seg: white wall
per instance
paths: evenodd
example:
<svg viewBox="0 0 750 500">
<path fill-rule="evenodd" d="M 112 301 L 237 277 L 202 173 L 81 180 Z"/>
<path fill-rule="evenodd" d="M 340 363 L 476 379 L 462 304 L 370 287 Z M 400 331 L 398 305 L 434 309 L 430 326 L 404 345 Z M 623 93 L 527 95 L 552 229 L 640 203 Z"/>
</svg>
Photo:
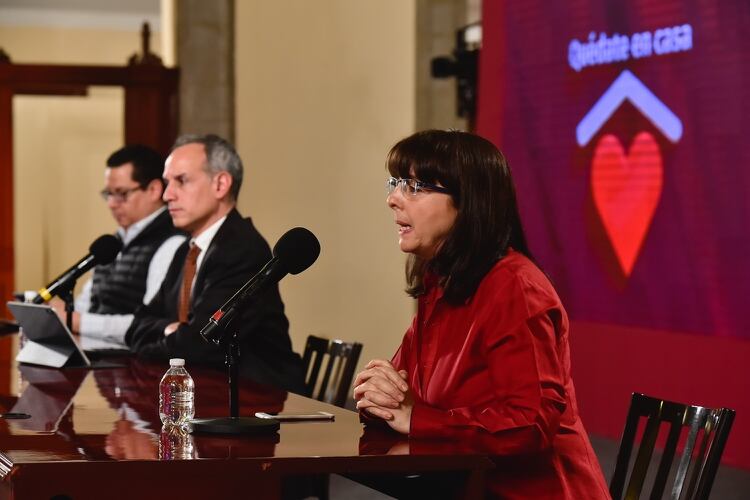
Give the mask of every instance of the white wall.
<svg viewBox="0 0 750 500">
<path fill-rule="evenodd" d="M 285 278 L 281 286 L 296 350 L 301 351 L 308 333 L 363 342 L 365 348 L 362 358 L 391 357 L 411 319 L 414 303 L 404 294 L 403 257 L 397 246 L 397 235 L 390 210 L 385 206 L 385 154 L 395 142 L 413 131 L 415 119 L 415 2 L 411 0 L 330 0 L 311 2 L 304 0 L 245 0 L 236 2 L 236 60 L 237 144 L 246 166 L 246 183 L 240 196 L 240 210 L 251 217 L 272 245 L 290 227 L 304 226 L 315 232 L 322 244 L 321 258 L 307 272 Z"/>
</svg>

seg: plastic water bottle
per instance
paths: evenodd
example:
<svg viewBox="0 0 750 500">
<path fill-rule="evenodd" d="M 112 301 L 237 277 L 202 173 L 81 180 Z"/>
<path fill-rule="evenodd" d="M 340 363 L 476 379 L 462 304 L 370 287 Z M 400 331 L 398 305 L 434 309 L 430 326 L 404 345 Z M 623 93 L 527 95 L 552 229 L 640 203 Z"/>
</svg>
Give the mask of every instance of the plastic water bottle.
<svg viewBox="0 0 750 500">
<path fill-rule="evenodd" d="M 161 380 L 159 388 L 159 414 L 162 424 L 167 427 L 173 426 L 186 427 L 193 418 L 195 413 L 194 404 L 194 384 L 193 380 L 184 367 L 185 363 L 184 359 L 174 357 L 170 362 L 170 367 Z"/>
</svg>

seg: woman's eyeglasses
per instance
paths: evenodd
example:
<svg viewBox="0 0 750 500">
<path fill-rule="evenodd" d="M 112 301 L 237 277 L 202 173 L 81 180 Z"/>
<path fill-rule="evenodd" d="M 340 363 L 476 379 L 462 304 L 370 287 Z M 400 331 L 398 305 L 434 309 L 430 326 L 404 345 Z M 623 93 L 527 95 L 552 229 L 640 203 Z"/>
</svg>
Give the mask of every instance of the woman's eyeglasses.
<svg viewBox="0 0 750 500">
<path fill-rule="evenodd" d="M 390 195 L 400 184 L 402 192 L 404 195 L 408 194 L 414 196 L 421 192 L 435 192 L 447 194 L 451 194 L 450 190 L 436 185 L 409 178 L 398 178 L 390 177 L 386 182 L 387 193 Z"/>
</svg>

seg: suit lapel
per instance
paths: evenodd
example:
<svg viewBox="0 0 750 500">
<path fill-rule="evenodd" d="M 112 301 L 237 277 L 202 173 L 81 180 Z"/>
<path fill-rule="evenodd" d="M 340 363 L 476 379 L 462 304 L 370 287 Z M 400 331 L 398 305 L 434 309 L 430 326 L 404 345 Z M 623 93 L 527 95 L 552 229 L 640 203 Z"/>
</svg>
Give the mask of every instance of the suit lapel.
<svg viewBox="0 0 750 500">
<path fill-rule="evenodd" d="M 195 285 L 193 291 L 193 297 L 198 297 L 205 287 L 205 279 L 212 262 L 214 254 L 221 254 L 225 252 L 224 242 L 229 234 L 230 236 L 237 219 L 242 219 L 236 209 L 232 209 L 228 214 L 226 219 L 217 232 L 210 244 L 202 260 L 201 265 L 196 276 Z"/>
</svg>

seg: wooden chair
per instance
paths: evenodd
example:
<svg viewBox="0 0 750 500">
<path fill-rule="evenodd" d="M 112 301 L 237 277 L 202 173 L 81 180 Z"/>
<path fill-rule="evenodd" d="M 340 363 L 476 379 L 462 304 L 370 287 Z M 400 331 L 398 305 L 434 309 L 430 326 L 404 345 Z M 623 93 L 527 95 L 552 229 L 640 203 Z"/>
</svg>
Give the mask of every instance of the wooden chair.
<svg viewBox="0 0 750 500">
<path fill-rule="evenodd" d="M 306 374 L 305 387 L 307 396 L 342 407 L 346 404 L 355 369 L 361 353 L 362 343 L 349 343 L 338 340 L 330 340 L 309 334 L 303 356 L 303 364 L 306 368 Z M 325 474 L 298 476 L 294 483 L 285 485 L 285 489 L 282 496 L 286 499 L 308 498 L 312 496 L 322 500 L 329 500 L 329 476 Z M 322 380 L 317 391 L 315 391 L 323 360 L 327 355 L 328 359 Z"/>
<path fill-rule="evenodd" d="M 718 468 L 723 450 L 735 416 L 735 411 L 726 408 L 714 409 L 672 402 L 654 398 L 637 393 L 633 393 L 610 487 L 610 493 L 614 499 L 634 500 L 639 498 L 647 480 L 652 485 L 650 499 L 661 499 L 669 479 L 671 486 L 670 499 L 707 500 Z M 654 449 L 662 423 L 669 423 L 669 429 L 664 449 L 656 471 L 650 466 Z M 630 469 L 631 457 L 641 418 L 647 418 L 632 470 Z M 683 434 L 684 448 L 680 454 L 676 470 L 672 472 L 673 462 Z M 629 471 L 629 480 L 625 489 Z"/>
<path fill-rule="evenodd" d="M 305 396 L 312 397 L 314 389 L 317 383 L 320 370 L 324 356 L 328 353 L 329 347 L 329 340 L 327 339 L 311 335 L 309 335 L 307 339 L 303 357 L 303 365 L 306 369 L 305 390 Z"/>
<path fill-rule="evenodd" d="M 329 340 L 310 335 L 307 340 L 302 362 L 306 368 L 306 396 L 342 407 L 345 406 L 353 377 L 362 349 L 362 344 L 354 342 L 345 342 L 341 340 Z M 318 378 L 323 359 L 326 355 L 328 359 L 322 379 L 318 385 Z"/>
<path fill-rule="evenodd" d="M 316 399 L 333 404 L 340 407 L 345 407 L 353 377 L 362 349 L 362 344 L 354 342 L 351 343 L 332 339 L 328 353 L 329 357 Z"/>
</svg>

